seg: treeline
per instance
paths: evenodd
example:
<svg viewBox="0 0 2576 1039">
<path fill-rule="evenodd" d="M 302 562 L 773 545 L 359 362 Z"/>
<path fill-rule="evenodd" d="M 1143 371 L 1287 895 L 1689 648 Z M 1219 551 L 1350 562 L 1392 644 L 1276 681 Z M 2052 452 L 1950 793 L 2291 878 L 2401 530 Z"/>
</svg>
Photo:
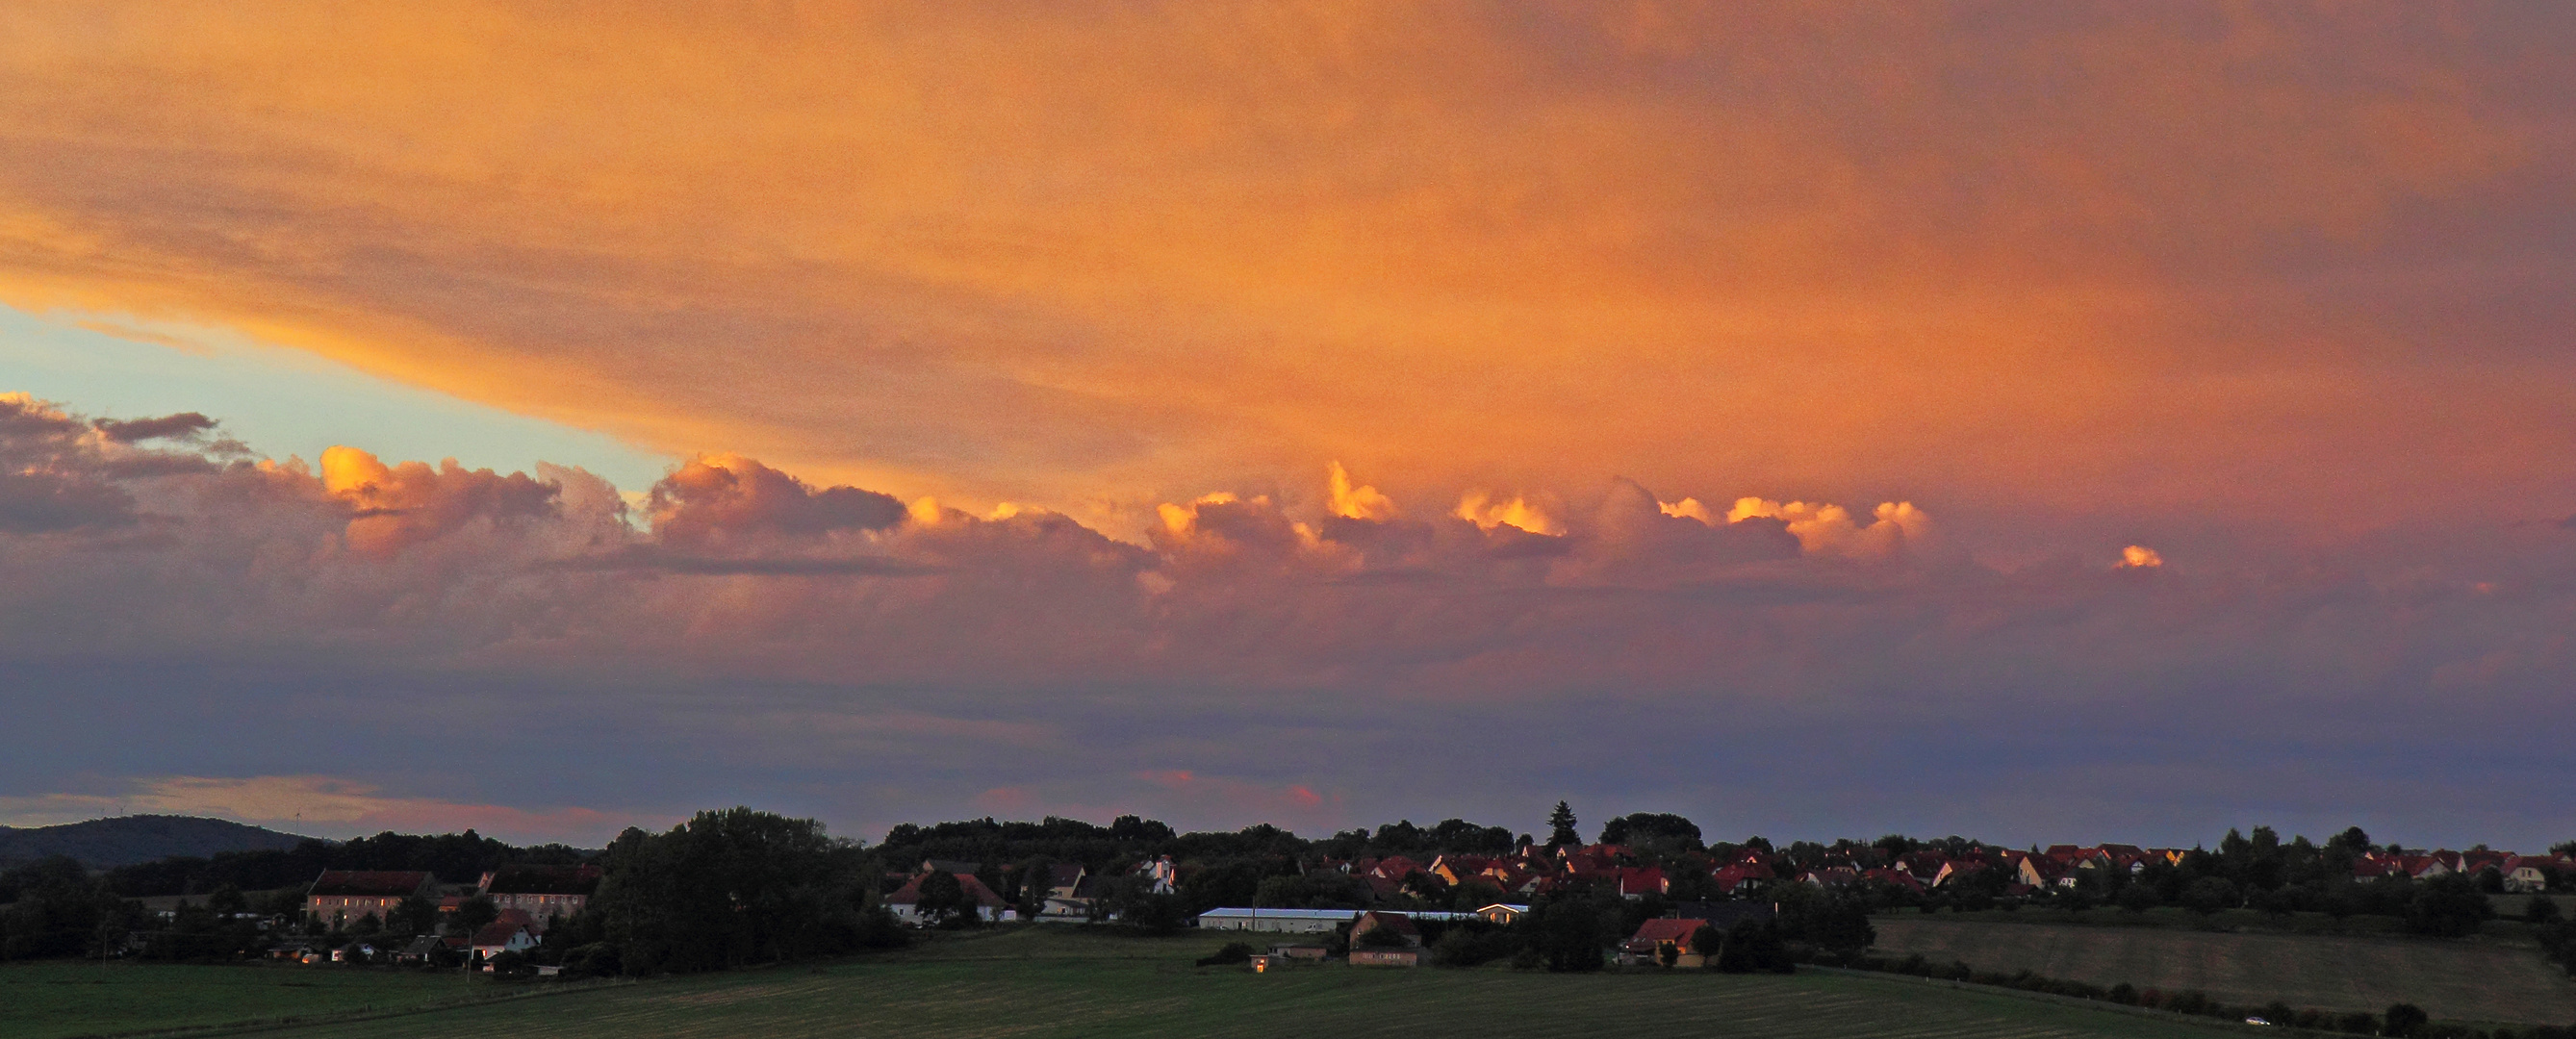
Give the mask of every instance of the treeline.
<svg viewBox="0 0 2576 1039">
<path fill-rule="evenodd" d="M 2250 837 L 2231 829 L 2215 850 L 2191 849 L 2174 862 L 2152 857 L 2135 872 L 2117 868 L 2074 869 L 2072 886 L 2051 885 L 2032 894 L 2034 902 L 2079 911 L 2110 906 L 2137 913 L 2169 905 L 2209 916 L 2227 909 L 2250 909 L 2283 917 L 2295 912 L 2320 912 L 2336 917 L 2371 915 L 2399 918 L 2413 932 L 2446 938 L 2473 933 L 2494 914 L 2486 895 L 2502 888 L 2492 871 L 2477 877 L 2452 874 L 2420 881 L 2404 877 L 2356 880 L 2353 865 L 2373 849 L 2365 832 L 2353 827 L 2319 845 L 2302 836 L 2284 843 L 2270 827 L 2255 827 Z M 1878 908 L 1913 907 L 1973 911 L 1996 907 L 2015 878 L 2003 870 L 1991 869 L 1969 873 L 1927 893 L 1872 881 L 1855 887 Z"/>
<path fill-rule="evenodd" d="M 120 936 L 136 914 L 133 904 L 119 898 L 107 884 L 71 858 L 58 856 L 0 871 L 0 959 L 25 959 L 87 954 L 104 947 L 111 937 Z"/>
<path fill-rule="evenodd" d="M 210 857 L 181 856 L 110 869 L 105 876 L 110 889 L 122 897 L 205 895 L 227 887 L 242 891 L 261 891 L 308 884 L 324 870 L 398 870 L 431 872 L 447 883 L 472 883 L 485 872 L 510 864 L 568 865 L 585 862 L 597 854 L 556 844 L 519 848 L 468 830 L 460 834 L 408 835 L 389 832 L 342 842 L 305 840 L 292 849 L 218 853 Z"/>
<path fill-rule="evenodd" d="M 908 936 L 874 900 L 874 864 L 856 843 L 829 837 L 821 823 L 742 808 L 704 812 L 662 835 L 629 828 L 603 853 L 604 881 L 587 911 L 550 929 L 533 962 L 559 964 L 576 975 L 639 975 L 708 971 L 902 945 Z"/>
</svg>

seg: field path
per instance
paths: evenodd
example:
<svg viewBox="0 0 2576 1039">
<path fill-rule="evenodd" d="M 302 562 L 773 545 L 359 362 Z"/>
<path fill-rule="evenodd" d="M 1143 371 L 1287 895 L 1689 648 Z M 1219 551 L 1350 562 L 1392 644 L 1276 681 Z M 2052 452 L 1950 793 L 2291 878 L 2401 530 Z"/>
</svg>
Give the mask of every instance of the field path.
<svg viewBox="0 0 2576 1039">
<path fill-rule="evenodd" d="M 2576 984 L 2531 947 L 2474 941 L 2185 931 L 2157 928 L 1957 921 L 1907 916 L 1873 918 L 1881 955 L 1922 954 L 1936 962 L 1963 961 L 1983 971 L 2020 971 L 2108 986 L 2126 982 L 2141 989 L 2200 990 L 2224 1001 L 2257 1004 L 2279 999 L 2298 1007 L 2379 1011 L 2396 1002 L 2414 1002 L 2438 1018 L 2566 1025 L 2576 1021 Z"/>
</svg>

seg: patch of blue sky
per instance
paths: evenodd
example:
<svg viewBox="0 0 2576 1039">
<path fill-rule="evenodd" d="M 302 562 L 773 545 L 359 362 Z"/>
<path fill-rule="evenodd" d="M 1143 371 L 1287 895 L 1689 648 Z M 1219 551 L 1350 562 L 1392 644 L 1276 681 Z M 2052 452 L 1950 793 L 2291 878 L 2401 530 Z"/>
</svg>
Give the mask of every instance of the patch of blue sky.
<svg viewBox="0 0 2576 1039">
<path fill-rule="evenodd" d="M 533 418 L 374 376 L 305 352 L 249 341 L 229 332 L 174 327 L 112 316 L 36 314 L 0 306 L 0 392 L 24 392 L 91 417 L 135 418 L 195 410 L 219 420 L 223 431 L 275 460 L 295 456 L 312 461 L 333 444 L 362 448 L 388 461 L 454 459 L 469 467 L 528 472 L 539 460 L 580 467 L 607 478 L 631 495 L 657 480 L 674 460 L 603 434 Z"/>
</svg>

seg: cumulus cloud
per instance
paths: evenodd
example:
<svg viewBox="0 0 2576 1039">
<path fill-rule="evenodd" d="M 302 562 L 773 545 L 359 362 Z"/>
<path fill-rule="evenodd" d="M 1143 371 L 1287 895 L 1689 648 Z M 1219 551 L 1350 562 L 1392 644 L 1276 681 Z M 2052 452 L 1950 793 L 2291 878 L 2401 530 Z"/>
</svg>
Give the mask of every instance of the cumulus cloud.
<svg viewBox="0 0 2576 1039">
<path fill-rule="evenodd" d="M 86 423 L 54 406 L 22 393 L 0 393 L 0 532 L 32 533 L 120 528 L 137 522 L 136 500 L 125 484 L 132 479 L 208 471 L 212 464 L 198 453 L 135 448 L 135 441 L 196 434 L 212 428 L 214 423 L 194 413 L 120 423 Z"/>
<path fill-rule="evenodd" d="M 1339 461 L 1330 464 L 1328 489 L 1329 510 L 1333 515 L 1349 519 L 1382 521 L 1396 518 L 1398 510 L 1393 500 L 1372 486 L 1356 485 Z"/>
<path fill-rule="evenodd" d="M 345 534 L 352 549 L 378 557 L 397 553 L 407 546 L 440 537 L 472 522 L 494 523 L 548 515 L 559 489 L 522 473 L 498 474 L 489 469 L 465 469 L 449 458 L 435 468 L 416 461 L 387 466 L 366 451 L 337 445 L 322 452 L 320 476 L 324 490 L 354 509 Z"/>
<path fill-rule="evenodd" d="M 2121 561 L 2116 565 L 2120 568 L 2148 568 L 2161 567 L 2164 561 L 2160 553 L 2153 549 L 2137 545 L 2123 547 Z"/>
<path fill-rule="evenodd" d="M 798 537 L 841 531 L 874 531 L 899 523 L 909 514 L 905 504 L 889 495 L 847 486 L 816 488 L 780 471 L 739 455 L 719 454 L 690 459 L 651 489 L 647 510 L 656 535 L 675 544 L 720 548 L 773 536 Z"/>
<path fill-rule="evenodd" d="M 63 409 L 18 400 L 0 414 L 0 452 L 13 466 L 119 496 L 104 525 L 0 531 L 0 661 L 18 669 L 61 660 L 254 664 L 306 698 L 248 712 L 313 719 L 304 731 L 456 739 L 439 718 L 502 733 L 518 718 L 599 769 L 635 768 L 619 747 L 641 739 L 706 783 L 741 770 L 864 771 L 885 800 L 936 787 L 962 811 L 983 791 L 1023 790 L 1034 806 L 1169 804 L 1217 822 L 1230 811 L 1318 819 L 1483 760 L 1440 735 L 1472 720 L 1476 745 L 1503 754 L 1538 730 L 1612 756 L 1607 727 L 1721 739 L 1730 719 L 1767 718 L 1765 732 L 1905 723 L 1951 749 L 1980 744 L 1976 719 L 2047 717 L 2076 728 L 2146 712 L 2334 719 L 2320 747 L 2377 737 L 2367 720 L 2428 702 L 2552 713 L 2548 692 L 2576 668 L 2562 633 L 2576 611 L 2576 546 L 2548 523 L 2292 562 L 2196 549 L 2193 571 L 2139 583 L 2073 557 L 2010 567 L 1919 549 L 1932 527 L 1923 508 L 1891 501 L 1869 511 L 1748 495 L 1723 513 L 1622 480 L 1583 494 L 1483 502 L 1463 516 L 1339 515 L 1328 470 L 1313 492 L 1221 493 L 1165 505 L 1139 545 L 1039 508 L 985 515 L 804 481 L 747 458 L 710 455 L 678 468 L 633 523 L 615 486 L 577 469 L 498 474 L 334 452 L 318 466 L 219 459 L 186 438 L 125 444 Z M 120 673 L 69 693 L 13 679 L 0 789 L 31 798 L 73 788 L 25 773 L 102 724 L 260 694 L 195 692 L 210 664 L 174 663 L 171 675 Z M 300 767 L 243 739 L 237 759 L 184 770 L 192 776 L 364 775 L 346 764 Z M 1369 746 L 1366 785 L 1340 756 L 1299 751 L 1257 776 L 1227 762 L 1244 747 Z M 291 783 L 278 789 L 321 811 L 410 795 Z M 218 786 L 153 794 L 218 800 L 260 793 Z M 543 815 L 555 804 L 486 794 L 481 800 Z M 398 704 L 442 703 L 415 725 Z M 1401 732 L 1412 747 L 1367 742 Z"/>
<path fill-rule="evenodd" d="M 1462 497 L 1453 514 L 1489 530 L 1499 526 L 1509 526 L 1528 533 L 1553 536 L 1564 533 L 1564 528 L 1541 507 L 1518 495 L 1504 501 L 1488 491 L 1470 491 Z"/>
</svg>

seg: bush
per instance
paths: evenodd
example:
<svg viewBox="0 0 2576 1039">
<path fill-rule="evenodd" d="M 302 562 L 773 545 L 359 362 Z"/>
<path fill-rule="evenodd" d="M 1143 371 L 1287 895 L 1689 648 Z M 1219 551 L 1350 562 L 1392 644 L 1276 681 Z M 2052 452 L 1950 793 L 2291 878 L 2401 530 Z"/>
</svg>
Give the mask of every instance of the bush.
<svg viewBox="0 0 2576 1039">
<path fill-rule="evenodd" d="M 1479 932 L 1465 927 L 1451 929 L 1431 946 L 1431 960 L 1434 965 L 1449 967 L 1471 967 L 1524 952 L 1524 947 L 1519 937 L 1507 929 L 1495 928 Z"/>
<path fill-rule="evenodd" d="M 1229 942 L 1212 955 L 1195 960 L 1197 966 L 1212 966 L 1233 965 L 1247 963 L 1257 952 L 1250 944 L 1239 942 Z"/>
<path fill-rule="evenodd" d="M 2430 1023 L 2429 1015 L 2418 1006 L 2408 1003 L 2398 1003 L 2389 1007 L 2383 1016 L 2382 1034 L 2395 1037 L 2414 1036 L 2425 1030 Z"/>
<path fill-rule="evenodd" d="M 2348 1034 L 2361 1035 L 2373 1035 L 2378 1029 L 2378 1021 L 2376 1017 L 2366 1012 L 2354 1011 L 2340 1015 L 2335 1021 L 2334 1029 Z"/>
</svg>

